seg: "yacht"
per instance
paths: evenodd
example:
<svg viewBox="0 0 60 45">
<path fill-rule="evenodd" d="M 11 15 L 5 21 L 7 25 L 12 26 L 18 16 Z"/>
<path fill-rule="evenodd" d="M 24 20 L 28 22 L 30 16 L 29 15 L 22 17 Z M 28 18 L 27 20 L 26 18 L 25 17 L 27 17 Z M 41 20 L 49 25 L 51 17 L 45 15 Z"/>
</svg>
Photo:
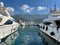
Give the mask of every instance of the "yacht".
<svg viewBox="0 0 60 45">
<path fill-rule="evenodd" d="M 57 42 L 60 43 L 60 12 L 57 8 L 55 4 L 54 8 L 51 8 L 50 10 L 50 14 L 49 12 L 48 18 L 47 18 L 42 21 L 43 22 L 39 24 L 40 30 L 40 32 L 39 33 L 43 35 L 44 33 L 46 35 Z M 47 38 L 46 39 L 47 41 Z M 50 43 L 50 45 L 51 45 L 51 44 Z"/>
<path fill-rule="evenodd" d="M 1 6 L 0 4 L 0 43 L 1 41 L 1 40 L 14 32 L 18 29 L 19 25 L 15 20 L 16 19 L 13 19 L 6 8 Z"/>
</svg>

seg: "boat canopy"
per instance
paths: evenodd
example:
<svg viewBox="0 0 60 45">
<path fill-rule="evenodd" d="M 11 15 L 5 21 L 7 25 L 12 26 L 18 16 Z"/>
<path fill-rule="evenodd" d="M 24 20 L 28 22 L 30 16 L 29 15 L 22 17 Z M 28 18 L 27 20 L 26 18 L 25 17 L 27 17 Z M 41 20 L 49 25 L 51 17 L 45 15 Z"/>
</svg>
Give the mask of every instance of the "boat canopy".
<svg viewBox="0 0 60 45">
<path fill-rule="evenodd" d="M 0 14 L 4 16 L 10 16 L 9 12 L 3 7 L 0 5 Z"/>
<path fill-rule="evenodd" d="M 52 18 L 48 18 L 44 20 L 42 21 L 44 22 L 53 21 L 60 20 L 60 17 L 50 17 Z"/>
</svg>

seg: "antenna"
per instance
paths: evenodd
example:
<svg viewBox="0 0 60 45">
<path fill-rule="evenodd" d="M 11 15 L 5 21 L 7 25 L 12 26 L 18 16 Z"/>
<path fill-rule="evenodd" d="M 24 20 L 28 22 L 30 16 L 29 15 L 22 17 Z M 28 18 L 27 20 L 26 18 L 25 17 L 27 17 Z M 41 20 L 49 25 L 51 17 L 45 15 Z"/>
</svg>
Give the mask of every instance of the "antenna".
<svg viewBox="0 0 60 45">
<path fill-rule="evenodd" d="M 46 0 L 46 5 L 48 9 L 48 1 Z M 48 15 L 48 11 L 47 9 L 47 13 Z"/>
<path fill-rule="evenodd" d="M 56 3 L 54 6 L 54 10 L 56 10 Z"/>
</svg>

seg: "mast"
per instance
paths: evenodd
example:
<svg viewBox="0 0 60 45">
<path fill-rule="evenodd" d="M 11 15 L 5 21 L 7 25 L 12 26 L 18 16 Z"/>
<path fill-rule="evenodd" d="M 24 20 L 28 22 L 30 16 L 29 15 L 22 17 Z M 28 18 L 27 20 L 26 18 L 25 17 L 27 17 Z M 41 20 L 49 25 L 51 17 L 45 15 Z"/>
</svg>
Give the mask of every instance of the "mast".
<svg viewBox="0 0 60 45">
<path fill-rule="evenodd" d="M 54 10 L 56 11 L 57 10 L 56 3 L 54 6 Z"/>
<path fill-rule="evenodd" d="M 50 11 L 50 15 L 55 16 L 60 16 L 60 12 L 57 8 L 55 3 L 54 8 L 51 8 Z"/>
</svg>

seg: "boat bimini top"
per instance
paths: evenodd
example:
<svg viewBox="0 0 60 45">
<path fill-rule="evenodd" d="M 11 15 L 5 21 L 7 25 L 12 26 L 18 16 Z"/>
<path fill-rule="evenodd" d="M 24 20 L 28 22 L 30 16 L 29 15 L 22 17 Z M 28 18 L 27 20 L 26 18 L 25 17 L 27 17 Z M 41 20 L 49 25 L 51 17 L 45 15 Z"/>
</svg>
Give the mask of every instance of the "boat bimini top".
<svg viewBox="0 0 60 45">
<path fill-rule="evenodd" d="M 44 20 L 43 21 L 43 22 L 52 21 L 60 20 L 60 17 L 50 17 L 52 18 L 48 18 Z"/>
<path fill-rule="evenodd" d="M 3 8 L 0 4 L 0 25 L 2 25 L 8 20 L 12 20 L 10 21 L 14 20 L 10 15 L 8 11 L 4 6 Z"/>
</svg>

